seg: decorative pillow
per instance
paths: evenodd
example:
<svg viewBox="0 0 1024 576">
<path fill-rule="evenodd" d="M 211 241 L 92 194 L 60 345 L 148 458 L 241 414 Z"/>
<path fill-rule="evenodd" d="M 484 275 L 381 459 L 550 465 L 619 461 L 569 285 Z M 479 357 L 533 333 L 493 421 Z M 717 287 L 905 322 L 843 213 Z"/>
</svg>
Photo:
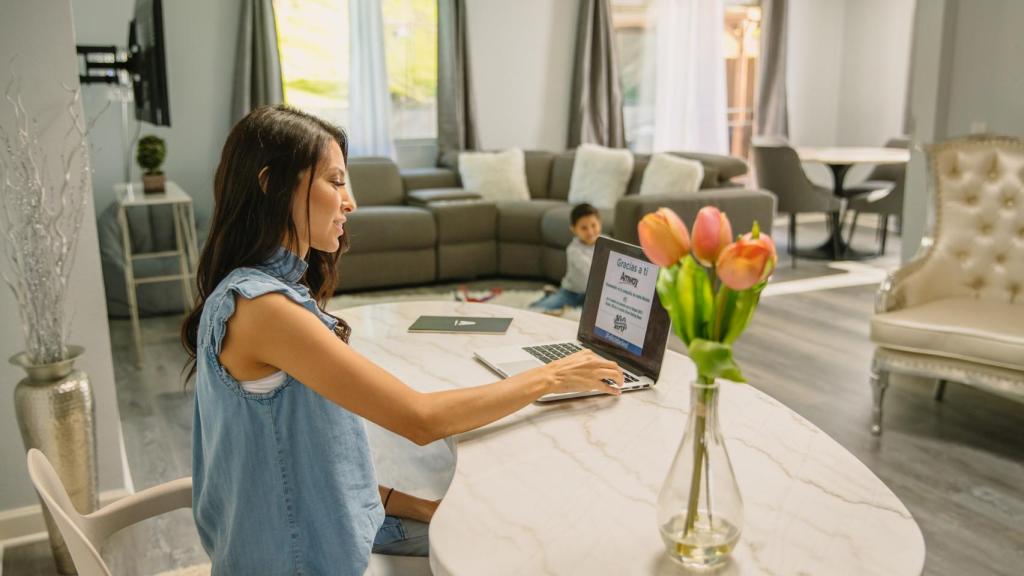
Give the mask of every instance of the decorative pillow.
<svg viewBox="0 0 1024 576">
<path fill-rule="evenodd" d="M 588 203 L 599 209 L 614 209 L 618 200 L 624 195 L 632 174 L 634 161 L 633 155 L 629 150 L 607 148 L 591 144 L 583 144 L 577 148 L 570 182 L 570 188 L 567 199 L 570 204 Z"/>
<path fill-rule="evenodd" d="M 530 196 L 526 176 L 524 154 L 523 149 L 514 148 L 495 153 L 479 152 L 461 152 L 458 157 L 458 167 L 463 186 L 466 191 L 478 193 L 484 200 L 499 201 L 530 201 Z"/>
<path fill-rule="evenodd" d="M 653 154 L 644 172 L 639 192 L 639 196 L 682 193 L 694 193 L 698 191 L 704 178 L 704 171 L 702 162 L 669 154 Z"/>
</svg>

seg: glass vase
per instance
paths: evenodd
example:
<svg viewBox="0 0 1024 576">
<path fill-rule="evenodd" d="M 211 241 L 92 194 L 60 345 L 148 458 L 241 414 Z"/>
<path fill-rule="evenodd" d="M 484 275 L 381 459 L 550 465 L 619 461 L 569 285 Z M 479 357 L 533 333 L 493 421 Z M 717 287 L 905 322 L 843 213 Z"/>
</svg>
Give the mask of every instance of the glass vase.
<svg viewBox="0 0 1024 576">
<path fill-rule="evenodd" d="M 740 536 L 743 524 L 743 505 L 731 463 L 720 429 L 718 414 L 718 382 L 699 380 L 691 384 L 689 417 L 684 435 L 659 495 L 657 509 L 659 529 L 669 557 L 691 570 L 713 569 L 727 560 Z"/>
</svg>

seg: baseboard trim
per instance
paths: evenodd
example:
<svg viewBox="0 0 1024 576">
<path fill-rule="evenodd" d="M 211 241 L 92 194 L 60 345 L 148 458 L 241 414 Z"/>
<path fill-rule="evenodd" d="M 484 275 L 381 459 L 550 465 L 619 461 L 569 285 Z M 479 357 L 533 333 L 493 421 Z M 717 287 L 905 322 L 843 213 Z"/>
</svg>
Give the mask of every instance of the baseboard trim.
<svg viewBox="0 0 1024 576">
<path fill-rule="evenodd" d="M 28 506 L 8 510 L 0 511 L 0 550 L 5 547 L 23 544 L 37 539 L 46 537 L 46 530 L 40 503 Z M 121 489 L 102 491 L 99 496 L 99 503 L 101 507 L 105 506 L 130 494 L 129 490 Z"/>
</svg>

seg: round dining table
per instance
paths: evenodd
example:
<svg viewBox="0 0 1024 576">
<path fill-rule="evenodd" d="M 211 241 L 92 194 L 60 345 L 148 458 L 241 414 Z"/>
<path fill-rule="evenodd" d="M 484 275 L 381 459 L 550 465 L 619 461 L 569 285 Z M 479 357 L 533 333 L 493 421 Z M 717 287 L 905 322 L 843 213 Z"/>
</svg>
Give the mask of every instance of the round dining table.
<svg viewBox="0 0 1024 576">
<path fill-rule="evenodd" d="M 600 575 L 677 575 L 685 572 L 666 556 L 657 525 L 656 499 L 688 420 L 690 382 L 695 379 L 695 367 L 687 357 L 668 350 L 656 386 L 617 397 L 601 396 L 530 405 L 490 425 L 421 447 L 371 424 L 367 424 L 379 482 L 425 497 L 443 498 L 429 528 L 430 569 L 434 575 Z M 851 453 L 809 421 L 753 386 L 723 382 L 720 391 L 720 419 L 745 506 L 743 533 L 728 563 L 717 574 L 802 574 L 916 576 L 923 570 L 925 543 L 915 519 L 891 490 Z M 470 388 L 499 379 L 473 357 L 473 351 L 486 347 L 575 340 L 578 322 L 492 304 L 409 300 L 334 311 L 352 326 L 351 347 L 421 392 Z M 513 318 L 503 335 L 411 333 L 407 329 L 421 315 Z"/>
<path fill-rule="evenodd" d="M 907 164 L 911 156 L 909 150 L 901 148 L 875 147 L 797 147 L 796 151 L 799 159 L 803 162 L 824 164 L 830 168 L 833 176 L 833 194 L 841 199 L 846 199 L 844 188 L 844 180 L 847 173 L 852 166 L 859 164 L 879 165 L 884 164 Z M 830 237 L 821 246 L 808 250 L 801 250 L 796 253 L 801 257 L 835 260 L 846 259 L 862 259 L 875 256 L 857 252 L 847 245 L 841 234 L 841 224 L 844 220 L 841 214 L 839 220 L 840 226 L 833 226 Z"/>
</svg>

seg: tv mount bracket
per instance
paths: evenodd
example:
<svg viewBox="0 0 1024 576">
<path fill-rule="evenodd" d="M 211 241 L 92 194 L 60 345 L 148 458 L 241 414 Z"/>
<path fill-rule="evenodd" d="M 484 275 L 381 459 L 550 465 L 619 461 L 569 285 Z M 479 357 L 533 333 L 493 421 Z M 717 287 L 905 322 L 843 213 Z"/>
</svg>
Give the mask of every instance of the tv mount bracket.
<svg viewBox="0 0 1024 576">
<path fill-rule="evenodd" d="M 119 50 L 116 46 L 78 45 L 76 49 L 77 54 L 83 57 L 81 61 L 84 65 L 84 73 L 79 74 L 80 84 L 123 84 L 120 72 L 123 71 L 129 75 L 135 76 L 137 66 L 134 52 Z"/>
</svg>

